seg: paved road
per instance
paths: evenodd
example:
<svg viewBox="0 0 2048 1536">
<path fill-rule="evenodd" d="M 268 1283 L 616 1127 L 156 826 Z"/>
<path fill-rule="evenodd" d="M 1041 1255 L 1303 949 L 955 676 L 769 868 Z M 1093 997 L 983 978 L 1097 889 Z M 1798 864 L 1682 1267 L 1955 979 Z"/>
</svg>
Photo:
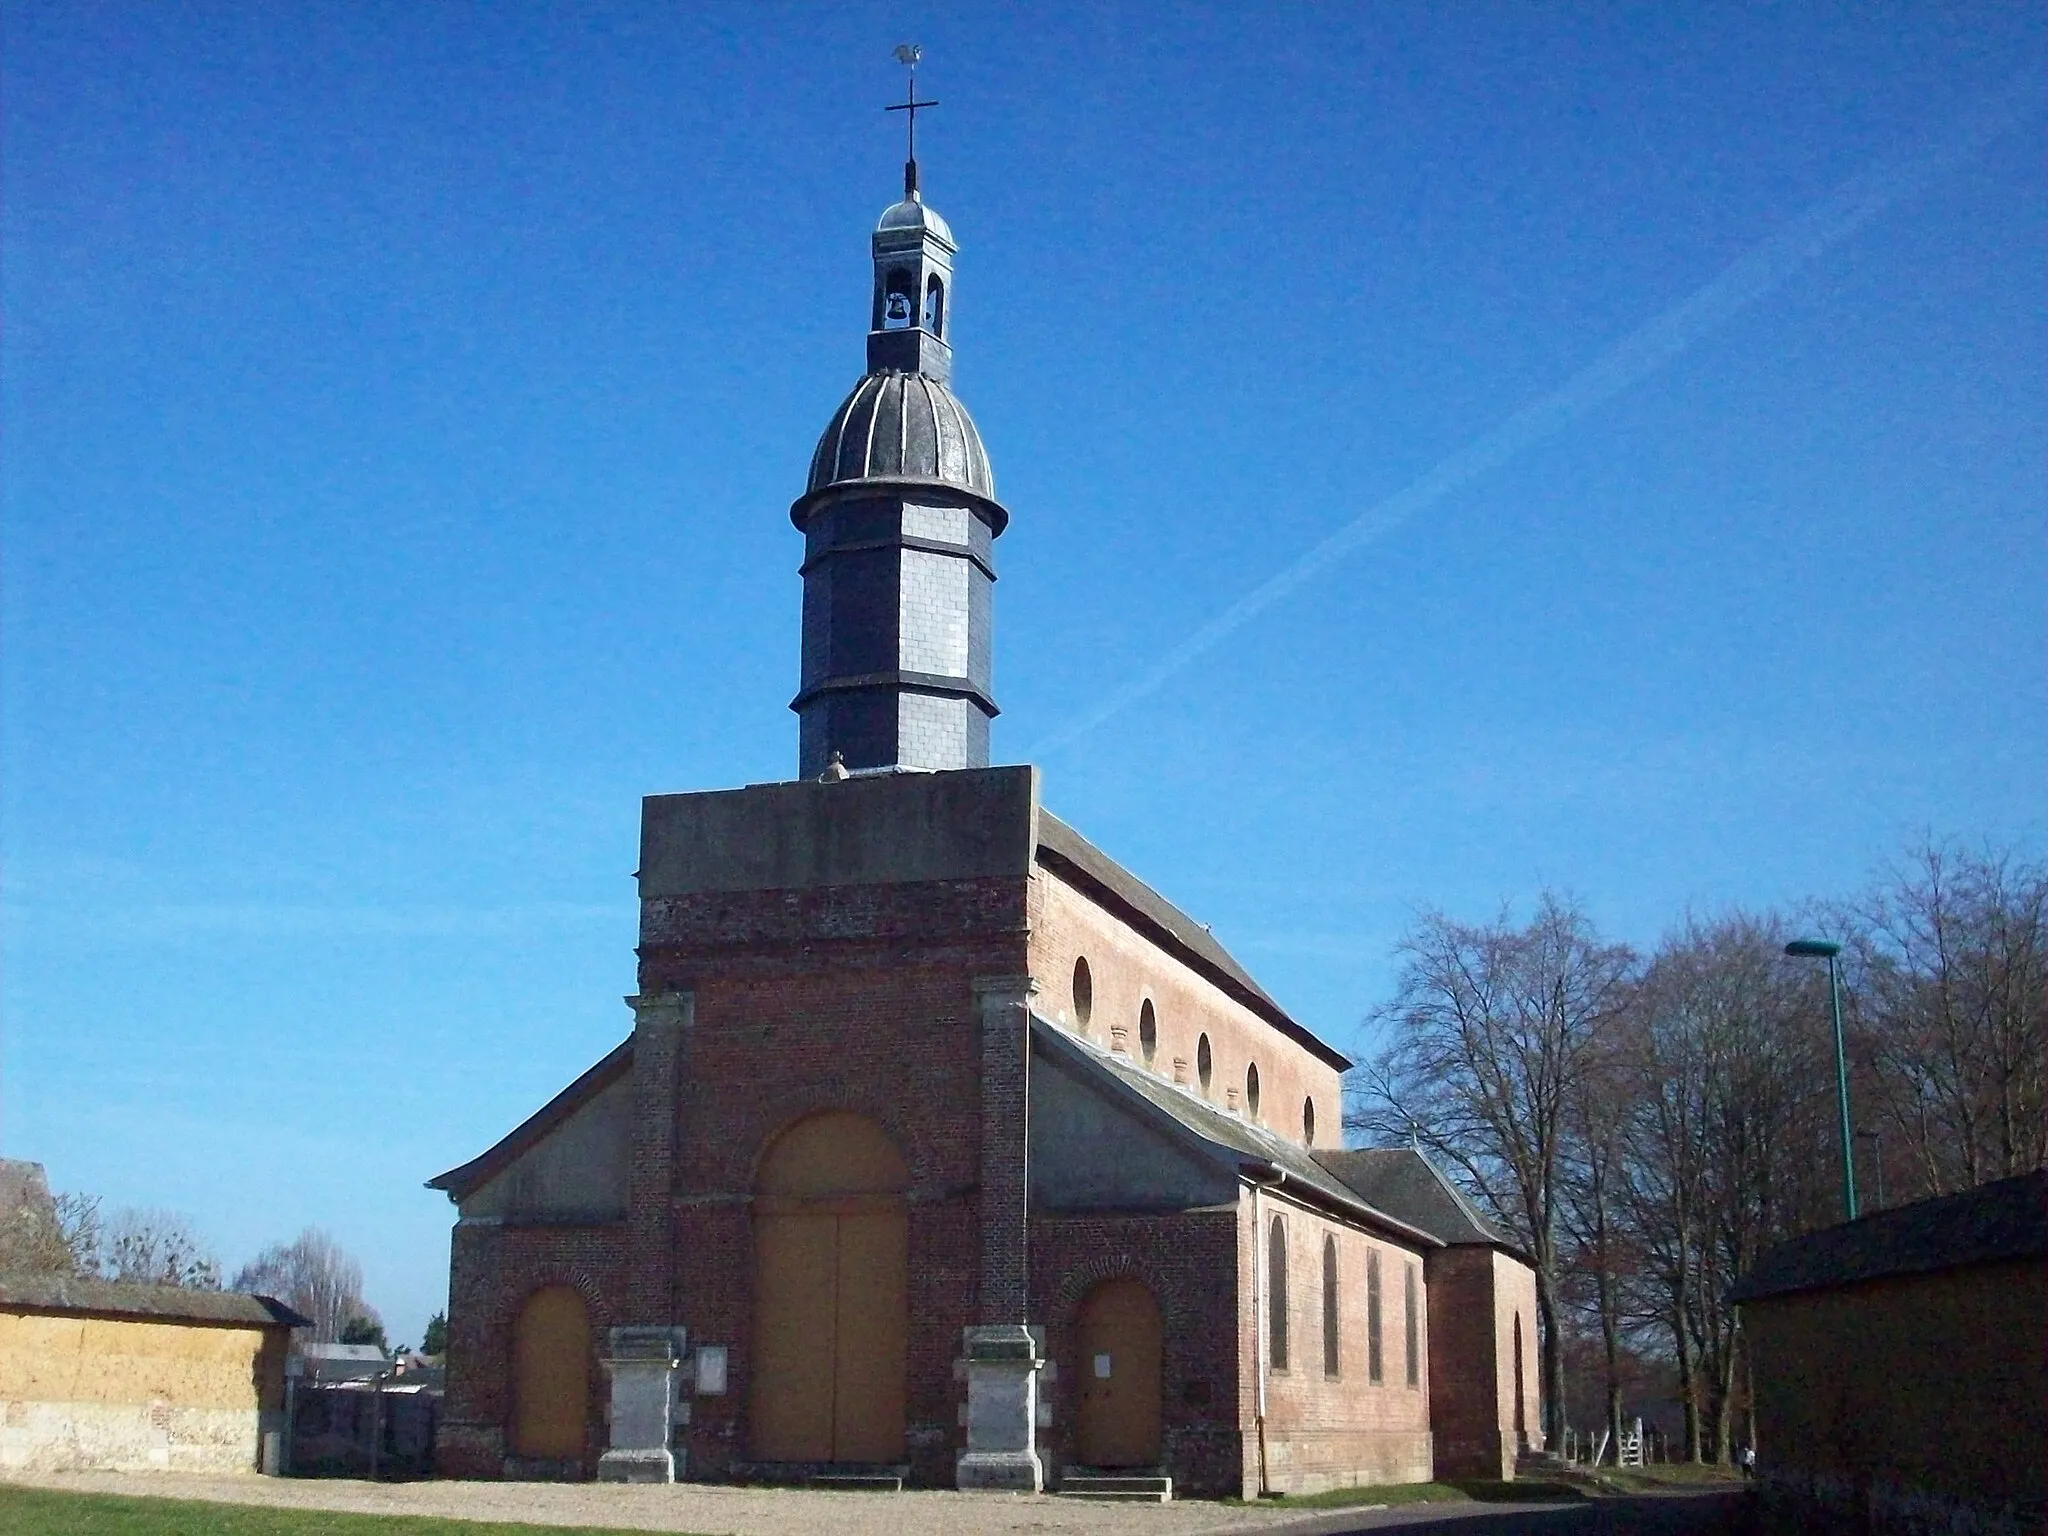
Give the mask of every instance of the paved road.
<svg viewBox="0 0 2048 1536">
<path fill-rule="evenodd" d="M 1285 1536 L 1349 1536 L 1353 1533 L 1397 1531 L 1406 1536 L 1747 1536 L 1752 1524 L 1748 1496 L 1743 1492 L 1715 1491 L 1648 1494 L 1583 1502 L 1465 1506 L 1457 1509 L 1408 1507 L 1379 1511 L 1343 1511 L 1285 1527 Z"/>
</svg>

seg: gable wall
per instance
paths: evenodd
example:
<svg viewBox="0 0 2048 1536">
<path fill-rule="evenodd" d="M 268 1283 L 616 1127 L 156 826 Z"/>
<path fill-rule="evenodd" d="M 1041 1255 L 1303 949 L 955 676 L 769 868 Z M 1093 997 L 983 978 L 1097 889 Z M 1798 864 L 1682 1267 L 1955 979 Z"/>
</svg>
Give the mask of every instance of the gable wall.
<svg viewBox="0 0 2048 1536">
<path fill-rule="evenodd" d="M 1030 1079 L 1031 1207 L 1042 1212 L 1173 1210 L 1234 1202 L 1237 1184 L 1234 1172 L 1194 1153 L 1097 1084 L 1085 1081 L 1072 1068 L 1035 1051 Z"/>
<path fill-rule="evenodd" d="M 1280 1135 L 1302 1141 L 1304 1099 L 1314 1099 L 1317 1147 L 1341 1146 L 1340 1074 L 1186 962 L 1041 864 L 1032 871 L 1030 969 L 1040 988 L 1034 1004 L 1042 1015 L 1128 1057 L 1164 1078 L 1198 1089 L 1197 1044 L 1204 1032 L 1211 1042 L 1213 1073 L 1207 1099 L 1216 1105 L 1249 1116 L 1245 1101 L 1246 1067 L 1257 1063 L 1261 1090 L 1259 1121 Z M 1079 1018 L 1074 995 L 1075 961 L 1086 958 L 1092 983 L 1092 1006 L 1086 1024 Z M 1140 1049 L 1140 1011 L 1148 999 L 1155 1009 L 1158 1042 L 1155 1058 L 1147 1064 Z"/>
<path fill-rule="evenodd" d="M 623 1219 L 626 1213 L 632 1130 L 630 1085 L 624 1077 L 600 1090 L 540 1140 L 460 1202 L 461 1217 L 466 1220 L 496 1220 L 514 1223 L 557 1222 L 593 1222 Z"/>
</svg>

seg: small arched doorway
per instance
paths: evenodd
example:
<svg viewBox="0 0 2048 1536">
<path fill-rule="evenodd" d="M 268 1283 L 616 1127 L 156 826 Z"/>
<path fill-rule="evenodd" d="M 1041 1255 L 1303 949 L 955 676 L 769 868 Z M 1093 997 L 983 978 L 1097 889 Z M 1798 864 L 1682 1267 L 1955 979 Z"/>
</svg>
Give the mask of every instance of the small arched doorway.
<svg viewBox="0 0 2048 1536">
<path fill-rule="evenodd" d="M 581 1461 L 585 1455 L 589 1397 L 590 1334 L 585 1303 L 572 1287 L 559 1284 L 538 1289 L 524 1303 L 515 1326 L 513 1346 L 513 1451 L 520 1458 L 551 1461 Z"/>
<path fill-rule="evenodd" d="M 1136 1279 L 1123 1277 L 1104 1282 L 1088 1294 L 1080 1309 L 1077 1328 L 1080 1387 L 1076 1424 L 1076 1461 L 1086 1467 L 1156 1466 L 1161 1462 L 1161 1382 L 1163 1361 L 1161 1313 L 1148 1288 Z"/>
<path fill-rule="evenodd" d="M 884 1131 L 870 1119 L 837 1110 L 805 1118 L 779 1137 L 760 1166 L 754 1202 L 754 1293 L 749 1438 L 754 1459 L 766 1462 L 898 1463 L 903 1460 L 907 1361 L 907 1165 Z"/>
</svg>

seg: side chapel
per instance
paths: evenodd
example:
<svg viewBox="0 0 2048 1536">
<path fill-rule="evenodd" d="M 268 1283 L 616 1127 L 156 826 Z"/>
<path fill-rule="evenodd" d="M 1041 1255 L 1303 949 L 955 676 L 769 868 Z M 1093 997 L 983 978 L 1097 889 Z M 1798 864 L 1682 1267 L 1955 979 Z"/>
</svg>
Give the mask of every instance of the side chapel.
<svg viewBox="0 0 2048 1536">
<path fill-rule="evenodd" d="M 978 430 L 951 388 L 955 237 L 919 193 L 913 157 L 904 193 L 875 227 L 867 371 L 828 422 L 790 516 L 804 540 L 798 779 L 735 790 L 648 796 L 642 810 L 638 987 L 629 1036 L 492 1149 L 431 1181 L 455 1202 L 441 1469 L 463 1476 L 737 1479 L 896 1478 L 931 1486 L 1249 1495 L 1457 1475 L 1506 1477 L 1537 1434 L 1533 1277 L 1525 1261 L 1418 1152 L 1340 1148 L 1342 1055 L 1288 1014 L 1211 935 L 1045 808 L 1035 767 L 991 767 L 993 546 L 1008 522 Z"/>
</svg>

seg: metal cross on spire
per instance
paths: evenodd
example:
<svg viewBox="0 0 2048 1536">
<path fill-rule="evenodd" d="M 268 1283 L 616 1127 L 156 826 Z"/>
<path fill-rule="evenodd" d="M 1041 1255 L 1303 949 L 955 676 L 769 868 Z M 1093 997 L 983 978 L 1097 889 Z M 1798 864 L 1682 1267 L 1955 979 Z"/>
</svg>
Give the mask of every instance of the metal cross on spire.
<svg viewBox="0 0 2048 1536">
<path fill-rule="evenodd" d="M 886 111 L 906 111 L 908 119 L 908 156 L 905 166 L 905 199 L 918 198 L 918 170 L 915 149 L 915 114 L 918 109 L 938 106 L 936 101 L 919 101 L 915 92 L 915 70 L 921 56 L 921 46 L 913 43 L 897 45 L 893 56 L 908 69 L 907 101 L 885 107 Z"/>
</svg>

